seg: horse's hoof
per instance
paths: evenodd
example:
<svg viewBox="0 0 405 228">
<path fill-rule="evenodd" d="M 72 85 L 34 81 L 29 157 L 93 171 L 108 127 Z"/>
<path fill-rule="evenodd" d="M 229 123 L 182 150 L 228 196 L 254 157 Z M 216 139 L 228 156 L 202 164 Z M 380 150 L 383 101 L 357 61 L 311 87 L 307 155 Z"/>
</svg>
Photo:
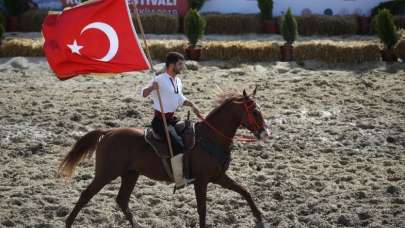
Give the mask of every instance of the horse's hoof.
<svg viewBox="0 0 405 228">
<path fill-rule="evenodd" d="M 257 221 L 256 226 L 255 228 L 266 228 L 265 224 L 262 222 L 258 222 Z"/>
</svg>

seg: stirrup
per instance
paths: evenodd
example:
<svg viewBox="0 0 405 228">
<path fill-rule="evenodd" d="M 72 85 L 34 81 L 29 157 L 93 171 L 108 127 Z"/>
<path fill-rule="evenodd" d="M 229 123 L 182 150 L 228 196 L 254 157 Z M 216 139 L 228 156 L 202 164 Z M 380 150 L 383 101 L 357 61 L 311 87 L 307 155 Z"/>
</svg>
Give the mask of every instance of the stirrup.
<svg viewBox="0 0 405 228">
<path fill-rule="evenodd" d="M 191 184 L 195 181 L 195 178 L 188 179 L 184 178 L 182 183 L 180 185 L 176 185 L 176 183 L 175 183 L 173 191 L 173 194 L 175 194 L 176 190 L 182 189 L 183 188 Z"/>
</svg>

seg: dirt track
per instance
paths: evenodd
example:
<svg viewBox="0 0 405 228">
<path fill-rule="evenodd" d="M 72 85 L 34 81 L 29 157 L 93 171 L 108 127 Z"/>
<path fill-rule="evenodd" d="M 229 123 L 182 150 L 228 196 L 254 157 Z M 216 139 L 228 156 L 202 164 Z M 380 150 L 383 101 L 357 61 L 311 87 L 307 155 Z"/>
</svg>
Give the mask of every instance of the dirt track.
<svg viewBox="0 0 405 228">
<path fill-rule="evenodd" d="M 196 102 L 205 114 L 214 108 L 212 90 L 215 86 L 253 89 L 255 84 L 259 85 L 258 100 L 273 131 L 274 140 L 247 144 L 235 143 L 232 162 L 228 174 L 248 188 L 270 227 L 334 227 L 338 226 L 355 227 L 405 227 L 405 64 L 396 64 L 386 67 L 383 63 L 354 66 L 328 66 L 313 62 L 306 62 L 304 66 L 286 63 L 247 64 L 232 66 L 228 63 L 188 63 L 189 69 L 182 77 L 186 96 Z M 60 159 L 70 148 L 78 137 L 95 128 L 116 127 L 141 127 L 149 124 L 151 113 L 149 101 L 138 96 L 138 87 L 151 77 L 141 73 L 121 75 L 113 77 L 79 77 L 62 82 L 54 77 L 43 58 L 0 59 L 0 226 L 62 227 L 64 218 L 73 207 L 81 192 L 92 180 L 94 168 L 93 159 L 79 166 L 71 183 L 66 184 L 53 178 Z M 192 186 L 175 195 L 171 195 L 172 187 L 142 177 L 132 195 L 130 205 L 138 222 L 145 227 L 195 227 L 198 219 Z M 245 201 L 240 196 L 210 184 L 208 193 L 207 220 L 213 227 L 254 227 L 253 217 Z M 123 215 L 114 204 L 119 185 L 118 179 L 101 191 L 79 215 L 75 223 L 76 227 L 124 227 L 129 226 Z M 183 108 L 180 115 L 184 117 L 187 109 Z"/>
</svg>

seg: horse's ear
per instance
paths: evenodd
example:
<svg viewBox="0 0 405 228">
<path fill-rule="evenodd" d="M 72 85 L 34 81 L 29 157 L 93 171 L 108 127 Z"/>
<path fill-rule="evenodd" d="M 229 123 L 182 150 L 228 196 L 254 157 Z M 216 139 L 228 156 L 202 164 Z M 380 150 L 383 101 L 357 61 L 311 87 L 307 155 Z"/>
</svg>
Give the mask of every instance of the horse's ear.
<svg viewBox="0 0 405 228">
<path fill-rule="evenodd" d="M 248 98 L 248 96 L 245 89 L 244 88 L 243 93 L 244 98 Z"/>
</svg>

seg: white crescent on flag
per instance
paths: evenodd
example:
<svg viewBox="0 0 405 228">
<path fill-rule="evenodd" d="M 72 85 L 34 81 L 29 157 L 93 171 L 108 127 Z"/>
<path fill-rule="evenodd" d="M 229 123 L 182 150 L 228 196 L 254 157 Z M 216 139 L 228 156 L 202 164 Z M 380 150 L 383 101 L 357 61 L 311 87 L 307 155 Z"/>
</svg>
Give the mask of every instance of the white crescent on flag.
<svg viewBox="0 0 405 228">
<path fill-rule="evenodd" d="M 66 80 L 73 77 L 84 74 L 97 73 L 118 73 L 147 70 L 151 68 L 148 60 L 138 39 L 132 20 L 127 0 L 95 0 L 63 11 L 59 14 L 50 14 L 46 17 L 42 26 L 42 32 L 45 39 L 44 46 L 44 52 L 50 66 L 60 80 Z"/>
<path fill-rule="evenodd" d="M 110 48 L 105 56 L 99 59 L 94 59 L 100 61 L 107 62 L 111 60 L 115 56 L 118 51 L 119 46 L 119 42 L 117 34 L 113 27 L 105 23 L 99 22 L 95 22 L 89 24 L 82 29 L 81 34 L 87 30 L 90 29 L 97 29 L 105 33 L 108 38 L 110 44 Z"/>
</svg>

